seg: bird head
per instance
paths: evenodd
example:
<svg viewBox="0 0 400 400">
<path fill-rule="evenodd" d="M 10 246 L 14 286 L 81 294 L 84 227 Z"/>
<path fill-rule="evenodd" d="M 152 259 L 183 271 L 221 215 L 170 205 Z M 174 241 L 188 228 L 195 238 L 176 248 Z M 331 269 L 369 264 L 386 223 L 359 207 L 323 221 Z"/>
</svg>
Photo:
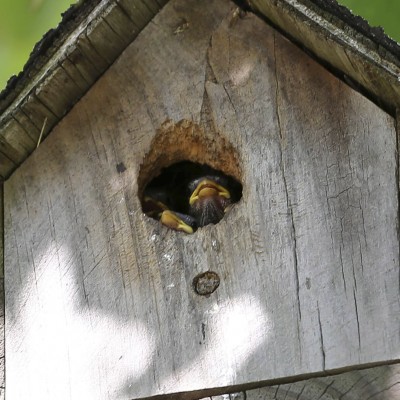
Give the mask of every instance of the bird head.
<svg viewBox="0 0 400 400">
<path fill-rule="evenodd" d="M 226 209 L 231 203 L 231 196 L 230 192 L 226 186 L 226 182 L 222 177 L 216 176 L 207 176 L 205 177 L 197 178 L 189 184 L 189 189 L 191 189 L 191 194 L 189 198 L 189 213 L 195 217 L 199 226 L 203 226 L 211 223 L 214 224 L 220 221 L 224 215 Z"/>
</svg>

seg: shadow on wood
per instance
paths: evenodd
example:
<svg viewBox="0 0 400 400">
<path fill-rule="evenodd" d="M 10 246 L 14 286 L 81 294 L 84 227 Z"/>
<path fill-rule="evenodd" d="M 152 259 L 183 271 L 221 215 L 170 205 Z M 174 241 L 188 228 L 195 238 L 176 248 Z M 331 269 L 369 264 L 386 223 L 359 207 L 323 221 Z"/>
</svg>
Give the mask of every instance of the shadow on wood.
<svg viewBox="0 0 400 400">
<path fill-rule="evenodd" d="M 7 400 L 28 398 L 53 399 L 129 399 L 203 390 L 204 395 L 216 389 L 327 373 L 360 365 L 389 362 L 399 358 L 399 280 L 398 209 L 396 136 L 393 118 L 334 77 L 253 14 L 239 15 L 233 3 L 217 0 L 206 2 L 175 0 L 170 2 L 5 184 L 5 235 Z M 232 145 L 239 156 L 243 198 L 218 225 L 201 228 L 192 236 L 168 230 L 142 214 L 137 180 L 140 168 L 158 130 L 166 120 L 194 122 L 211 140 L 216 133 Z M 193 277 L 210 270 L 219 274 L 221 284 L 209 297 L 199 296 L 192 288 Z M 187 28 L 177 30 L 184 20 Z"/>
</svg>

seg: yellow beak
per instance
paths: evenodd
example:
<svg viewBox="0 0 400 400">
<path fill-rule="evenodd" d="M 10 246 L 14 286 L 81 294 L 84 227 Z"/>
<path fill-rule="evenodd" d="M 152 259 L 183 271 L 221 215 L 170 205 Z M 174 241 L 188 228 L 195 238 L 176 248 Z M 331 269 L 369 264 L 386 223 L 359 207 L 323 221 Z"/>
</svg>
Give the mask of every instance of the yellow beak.
<svg viewBox="0 0 400 400">
<path fill-rule="evenodd" d="M 161 223 L 170 228 L 178 231 L 182 231 L 186 233 L 191 234 L 193 233 L 193 228 L 187 224 L 173 212 L 169 210 L 166 210 L 162 212 L 160 222 L 161 220 Z"/>
<path fill-rule="evenodd" d="M 214 181 L 209 179 L 204 179 L 199 183 L 194 191 L 190 197 L 189 204 L 192 205 L 200 199 L 209 197 L 218 196 L 223 197 L 229 199 L 230 197 L 230 192 L 225 188 Z"/>
</svg>

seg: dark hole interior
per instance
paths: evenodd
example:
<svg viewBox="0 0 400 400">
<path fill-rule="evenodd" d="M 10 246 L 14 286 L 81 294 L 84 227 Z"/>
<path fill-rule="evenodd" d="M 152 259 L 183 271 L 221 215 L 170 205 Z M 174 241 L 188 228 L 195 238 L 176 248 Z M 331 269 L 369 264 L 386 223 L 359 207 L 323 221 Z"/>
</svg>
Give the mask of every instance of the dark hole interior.
<svg viewBox="0 0 400 400">
<path fill-rule="evenodd" d="M 141 200 L 143 212 L 150 217 L 160 221 L 164 225 L 172 229 L 192 234 L 198 227 L 218 223 L 233 204 L 239 201 L 242 195 L 242 185 L 234 178 L 207 165 L 186 161 L 181 161 L 163 169 L 160 174 L 153 179 L 145 186 Z"/>
</svg>

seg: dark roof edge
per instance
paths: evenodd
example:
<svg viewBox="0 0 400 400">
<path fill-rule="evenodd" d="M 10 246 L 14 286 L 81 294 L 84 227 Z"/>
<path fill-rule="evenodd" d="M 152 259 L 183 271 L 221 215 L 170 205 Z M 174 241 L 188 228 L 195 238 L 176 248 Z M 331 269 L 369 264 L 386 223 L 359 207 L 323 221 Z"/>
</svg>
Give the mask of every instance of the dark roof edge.
<svg viewBox="0 0 400 400">
<path fill-rule="evenodd" d="M 400 45 L 393 39 L 388 36 L 380 26 L 376 27 L 371 26 L 363 17 L 354 14 L 345 6 L 338 4 L 337 0 L 308 0 L 312 3 L 340 19 L 351 27 L 364 35 L 378 45 L 381 46 L 391 53 L 400 61 Z"/>
<path fill-rule="evenodd" d="M 72 5 L 62 15 L 62 19 L 57 27 L 48 31 L 43 37 L 34 47 L 23 69 L 17 76 L 13 75 L 8 81 L 6 86 L 0 93 L 0 115 L 9 106 L 22 90 L 25 86 L 26 81 L 29 81 L 32 77 L 56 51 L 60 42 L 78 27 L 81 22 L 86 19 L 101 1 L 97 0 L 84 0 Z M 337 0 L 306 0 L 304 3 L 308 2 L 338 18 L 346 24 L 362 34 L 372 41 L 378 46 L 377 51 L 381 47 L 392 54 L 395 58 L 391 61 L 396 61 L 400 66 L 400 46 L 397 42 L 386 35 L 382 27 L 372 27 L 365 19 L 360 16 L 355 15 L 345 6 L 338 4 Z M 247 4 L 252 2 L 243 0 L 233 0 L 240 6 L 245 9 L 249 8 Z"/>
<path fill-rule="evenodd" d="M 61 22 L 57 28 L 48 32 L 35 47 L 22 72 L 8 82 L 6 89 L 0 95 L 0 179 L 6 179 L 32 152 L 49 132 L 107 69 L 164 5 L 169 0 L 85 0 L 78 5 L 73 6 L 64 14 Z M 385 35 L 382 29 L 370 27 L 366 21 L 351 14 L 349 10 L 337 4 L 336 0 L 234 0 L 237 5 L 247 10 L 252 9 L 342 79 L 355 85 L 357 89 L 394 116 L 400 107 L 400 46 Z"/>
<path fill-rule="evenodd" d="M 364 20 L 360 17 L 355 16 L 345 7 L 340 5 L 334 0 L 245 0 L 254 12 L 263 18 L 337 76 L 352 86 L 393 116 L 396 116 L 396 109 L 400 108 L 400 46 L 386 35 L 381 28 L 373 28 Z"/>
<path fill-rule="evenodd" d="M 21 72 L 16 75 L 11 76 L 7 82 L 6 86 L 0 93 L 0 115 L 7 108 L 23 89 L 27 81 L 31 80 L 33 75 L 40 70 L 43 66 L 53 55 L 57 51 L 59 43 L 76 29 L 82 21 L 86 19 L 98 4 L 100 0 L 84 0 L 70 6 L 71 7 L 62 14 L 62 19 L 56 28 L 50 29 L 34 47 L 30 55 Z"/>
<path fill-rule="evenodd" d="M 22 72 L 16 77 L 11 79 L 0 96 L 0 180 L 6 179 L 34 150 L 62 118 L 121 54 L 165 4 L 168 0 L 85 0 L 80 4 L 72 7 L 64 14 L 61 22 L 57 28 L 49 31 L 35 47 Z"/>
</svg>

